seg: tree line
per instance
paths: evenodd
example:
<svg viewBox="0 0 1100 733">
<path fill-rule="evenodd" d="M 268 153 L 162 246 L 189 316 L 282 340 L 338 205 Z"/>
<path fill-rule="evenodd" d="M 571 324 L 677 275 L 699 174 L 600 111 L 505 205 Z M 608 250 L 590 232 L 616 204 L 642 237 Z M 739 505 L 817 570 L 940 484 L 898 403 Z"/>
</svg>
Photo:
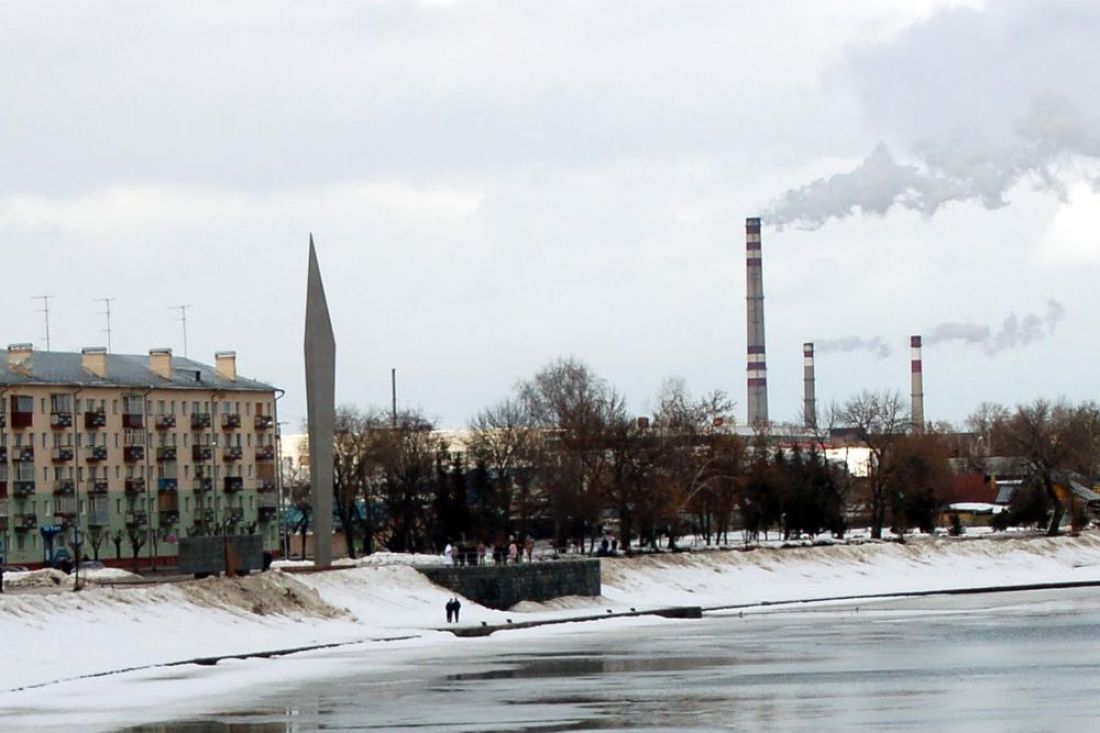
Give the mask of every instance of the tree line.
<svg viewBox="0 0 1100 733">
<path fill-rule="evenodd" d="M 479 412 L 460 441 L 439 432 L 421 412 L 341 407 L 337 412 L 334 453 L 334 510 L 352 556 L 382 547 L 398 552 L 438 552 L 446 543 L 500 545 L 512 538 L 550 538 L 557 547 L 592 551 L 605 533 L 614 534 L 623 548 L 675 548 L 677 539 L 689 533 L 709 544 L 752 540 L 772 532 L 783 538 L 845 533 L 852 522 L 869 527 L 876 538 L 888 527 L 900 536 L 910 529 L 932 530 L 953 477 L 952 457 L 967 470 L 984 471 L 991 456 L 1018 455 L 1030 482 L 1007 514 L 1020 523 L 1046 522 L 1056 532 L 1064 508 L 1057 488 L 1060 472 L 1073 471 L 1093 481 L 1100 437 L 1100 414 L 1095 405 L 1039 402 L 1014 409 L 984 404 L 969 418 L 965 435 L 947 425 L 912 426 L 904 401 L 895 393 L 864 392 L 826 410 L 821 428 L 786 437 L 761 426 L 747 435 L 734 431 L 733 402 L 719 390 L 694 398 L 682 379 L 668 379 L 657 393 L 653 415 L 639 418 L 628 412 L 623 395 L 579 360 L 559 358 L 516 386 L 509 397 Z M 297 510 L 294 530 L 306 533 L 310 517 L 308 477 L 292 474 L 284 477 Z M 869 455 L 865 471 L 849 473 L 846 463 L 826 459 L 825 448 L 839 437 Z"/>
</svg>

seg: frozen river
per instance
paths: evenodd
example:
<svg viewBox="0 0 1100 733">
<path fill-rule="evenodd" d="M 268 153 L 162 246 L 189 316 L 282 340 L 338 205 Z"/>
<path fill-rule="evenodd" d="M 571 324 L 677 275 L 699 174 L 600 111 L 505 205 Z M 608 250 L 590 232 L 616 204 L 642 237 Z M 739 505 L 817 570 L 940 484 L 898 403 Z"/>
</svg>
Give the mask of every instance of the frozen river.
<svg viewBox="0 0 1100 733">
<path fill-rule="evenodd" d="M 913 599 L 738 615 L 712 615 L 697 621 L 649 621 L 627 625 L 588 623 L 550 634 L 522 631 L 425 648 L 410 657 L 365 649 L 343 659 L 345 671 L 340 676 L 241 701 L 226 713 L 194 720 L 133 729 L 169 733 L 277 733 L 319 730 L 452 731 L 709 730 L 821 731 L 826 730 L 910 731 L 1075 731 L 1092 729 L 1100 717 L 1100 590 L 1082 590 Z"/>
</svg>

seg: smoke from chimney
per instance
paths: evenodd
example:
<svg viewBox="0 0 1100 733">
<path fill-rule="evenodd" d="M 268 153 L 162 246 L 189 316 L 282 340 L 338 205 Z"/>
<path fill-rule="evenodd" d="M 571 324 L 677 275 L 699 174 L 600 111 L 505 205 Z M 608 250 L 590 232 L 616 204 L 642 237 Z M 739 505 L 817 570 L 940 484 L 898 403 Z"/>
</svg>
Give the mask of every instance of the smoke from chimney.
<svg viewBox="0 0 1100 733">
<path fill-rule="evenodd" d="M 1044 340 L 1055 333 L 1058 324 L 1065 316 L 1065 309 L 1062 304 L 1054 300 L 1048 300 L 1046 312 L 1042 314 L 1029 313 L 1019 316 L 1014 312 L 1005 318 L 999 329 L 995 331 L 988 325 L 948 322 L 939 324 L 929 331 L 926 341 L 929 345 L 955 342 L 982 348 L 987 355 L 994 355 L 1005 350 L 1020 348 Z"/>
<path fill-rule="evenodd" d="M 899 163 L 884 142 L 879 142 L 865 160 L 852 170 L 816 180 L 786 192 L 765 212 L 768 220 L 781 229 L 785 224 L 816 230 L 831 219 L 843 219 L 856 213 L 883 215 L 896 205 L 930 217 L 947 203 L 971 201 L 991 210 L 1006 205 L 1005 194 L 1023 179 L 1064 199 L 1066 195 L 1065 177 L 1073 172 L 1072 157 L 1100 159 L 1100 121 L 1085 119 L 1073 103 L 1064 96 L 1047 94 L 1034 97 L 1029 112 L 1014 123 L 1015 143 L 1003 146 L 980 140 L 957 137 L 924 143 L 916 148 L 916 163 Z"/>
<path fill-rule="evenodd" d="M 859 351 L 867 351 L 879 358 L 884 358 L 892 354 L 892 349 L 883 337 L 877 336 L 870 338 L 866 338 L 855 336 L 843 336 L 838 338 L 828 339 L 819 339 L 814 342 L 818 353 L 843 353 Z"/>
</svg>

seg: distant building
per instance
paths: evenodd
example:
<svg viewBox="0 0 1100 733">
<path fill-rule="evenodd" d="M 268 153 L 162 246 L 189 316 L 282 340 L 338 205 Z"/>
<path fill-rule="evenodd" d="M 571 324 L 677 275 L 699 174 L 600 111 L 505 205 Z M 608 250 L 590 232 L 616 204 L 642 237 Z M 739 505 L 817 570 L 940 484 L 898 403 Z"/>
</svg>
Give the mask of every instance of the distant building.
<svg viewBox="0 0 1100 733">
<path fill-rule="evenodd" d="M 170 349 L 153 349 L 146 355 L 108 354 L 104 348 L 90 348 L 78 353 L 34 351 L 30 345 L 12 345 L 0 353 L 0 555 L 7 563 L 32 564 L 47 561 L 74 540 L 77 530 L 84 534 L 83 554 L 94 555 L 89 540 L 100 537 L 99 559 L 113 559 L 116 551 L 109 537 L 122 533 L 123 558 L 131 557 L 129 535 L 146 539 L 140 556 L 175 556 L 178 537 L 189 534 L 262 533 L 266 547 L 277 547 L 276 387 L 237 375 L 234 352 L 218 352 L 213 366 L 173 356 Z"/>
</svg>

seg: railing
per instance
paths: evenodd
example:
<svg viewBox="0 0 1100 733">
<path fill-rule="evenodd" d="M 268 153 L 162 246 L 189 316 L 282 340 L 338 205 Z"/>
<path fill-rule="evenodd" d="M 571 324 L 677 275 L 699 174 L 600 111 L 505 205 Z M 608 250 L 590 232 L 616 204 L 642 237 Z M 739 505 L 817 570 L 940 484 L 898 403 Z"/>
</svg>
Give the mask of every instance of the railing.
<svg viewBox="0 0 1100 733">
<path fill-rule="evenodd" d="M 123 427 L 126 428 L 142 429 L 144 426 L 143 414 L 139 413 L 123 413 Z"/>
<path fill-rule="evenodd" d="M 126 526 L 131 528 L 135 527 L 144 526 L 148 523 L 148 517 L 146 511 L 127 511 L 125 517 Z"/>
<path fill-rule="evenodd" d="M 107 423 L 107 416 L 105 412 L 100 410 L 90 411 L 84 413 L 84 425 L 86 429 L 95 429 L 105 427 Z"/>
<path fill-rule="evenodd" d="M 170 492 L 178 490 L 178 480 L 175 478 L 158 478 L 158 492 Z"/>
<path fill-rule="evenodd" d="M 274 417 L 270 415 L 256 415 L 254 419 L 254 426 L 256 430 L 266 430 L 272 428 L 274 425 Z"/>
<path fill-rule="evenodd" d="M 227 493 L 234 493 L 243 490 L 243 477 L 232 477 L 228 476 L 224 478 L 224 491 Z"/>
<path fill-rule="evenodd" d="M 156 451 L 156 459 L 158 462 L 177 461 L 177 448 L 170 446 L 164 446 L 162 447 L 158 447 Z"/>
<path fill-rule="evenodd" d="M 14 481 L 12 485 L 12 495 L 16 498 L 24 498 L 35 494 L 35 481 Z"/>
<path fill-rule="evenodd" d="M 221 416 L 221 426 L 223 430 L 236 429 L 241 427 L 241 416 L 237 413 L 223 413 Z"/>
<path fill-rule="evenodd" d="M 74 479 L 62 479 L 55 484 L 54 493 L 55 496 L 75 495 L 76 483 Z"/>
<path fill-rule="evenodd" d="M 201 445 L 192 445 L 192 460 L 196 462 L 201 461 L 208 461 L 212 459 L 213 455 L 213 449 L 211 446 Z"/>
<path fill-rule="evenodd" d="M 194 491 L 199 492 L 211 491 L 213 488 L 213 479 L 208 477 L 202 477 L 193 479 L 192 487 Z"/>
<path fill-rule="evenodd" d="M 146 483 L 144 478 L 132 478 L 130 479 L 126 479 L 125 484 L 125 493 L 129 495 L 144 493 L 146 489 Z"/>
<path fill-rule="evenodd" d="M 274 446 L 259 446 L 256 450 L 256 461 L 271 461 L 275 459 L 275 450 Z"/>
<path fill-rule="evenodd" d="M 108 493 L 109 488 L 109 484 L 106 479 L 98 478 L 88 479 L 86 485 L 88 493 L 92 495 L 100 495 Z"/>
<path fill-rule="evenodd" d="M 175 415 L 158 415 L 155 420 L 155 427 L 159 430 L 171 429 L 176 427 L 176 419 Z"/>
<path fill-rule="evenodd" d="M 226 523 L 233 524 L 243 522 L 244 516 L 244 512 L 242 508 L 229 508 L 226 513 Z"/>
<path fill-rule="evenodd" d="M 89 509 L 87 513 L 87 522 L 89 526 L 97 527 L 108 526 L 110 525 L 109 511 L 105 509 Z"/>
<path fill-rule="evenodd" d="M 178 510 L 168 510 L 166 511 L 160 511 L 158 515 L 158 521 L 161 526 L 174 525 L 179 522 L 179 514 Z"/>
<path fill-rule="evenodd" d="M 243 456 L 243 449 L 238 446 L 226 446 L 223 451 L 223 460 L 230 461 L 241 460 Z"/>
<path fill-rule="evenodd" d="M 277 508 L 274 506 L 260 506 L 257 510 L 257 517 L 260 522 L 268 522 L 274 520 L 277 516 Z"/>
<path fill-rule="evenodd" d="M 95 446 L 89 448 L 87 460 L 91 462 L 95 462 L 107 460 L 108 454 L 108 450 L 106 446 Z"/>
<path fill-rule="evenodd" d="M 0 463 L 6 463 L 8 459 L 8 450 L 6 446 L 0 446 Z"/>
<path fill-rule="evenodd" d="M 21 446 L 17 447 L 14 447 L 13 461 L 18 462 L 34 462 L 35 456 L 35 451 L 33 446 Z"/>
<path fill-rule="evenodd" d="M 53 429 L 62 429 L 71 427 L 73 423 L 73 416 L 71 412 L 52 412 L 50 418 L 50 424 Z"/>
<path fill-rule="evenodd" d="M 209 413 L 193 413 L 191 415 L 191 425 L 192 429 L 209 428 L 211 425 L 211 417 Z"/>
<path fill-rule="evenodd" d="M 11 411 L 11 425 L 12 429 L 19 429 L 28 428 L 33 426 L 33 412 Z"/>
<path fill-rule="evenodd" d="M 270 493 L 275 492 L 277 488 L 276 481 L 273 479 L 259 479 L 257 482 L 257 491 L 260 493 Z"/>
<path fill-rule="evenodd" d="M 37 516 L 36 514 L 18 514 L 14 516 L 15 524 L 15 529 L 23 531 L 36 529 L 38 525 Z"/>
<path fill-rule="evenodd" d="M 145 454 L 145 450 L 144 446 L 136 446 L 132 445 L 124 447 L 124 461 L 129 462 L 136 462 L 144 460 Z"/>
<path fill-rule="evenodd" d="M 65 462 L 73 460 L 74 455 L 74 451 L 72 447 L 64 446 L 59 447 L 54 447 L 52 450 L 52 458 L 53 462 Z"/>
</svg>

